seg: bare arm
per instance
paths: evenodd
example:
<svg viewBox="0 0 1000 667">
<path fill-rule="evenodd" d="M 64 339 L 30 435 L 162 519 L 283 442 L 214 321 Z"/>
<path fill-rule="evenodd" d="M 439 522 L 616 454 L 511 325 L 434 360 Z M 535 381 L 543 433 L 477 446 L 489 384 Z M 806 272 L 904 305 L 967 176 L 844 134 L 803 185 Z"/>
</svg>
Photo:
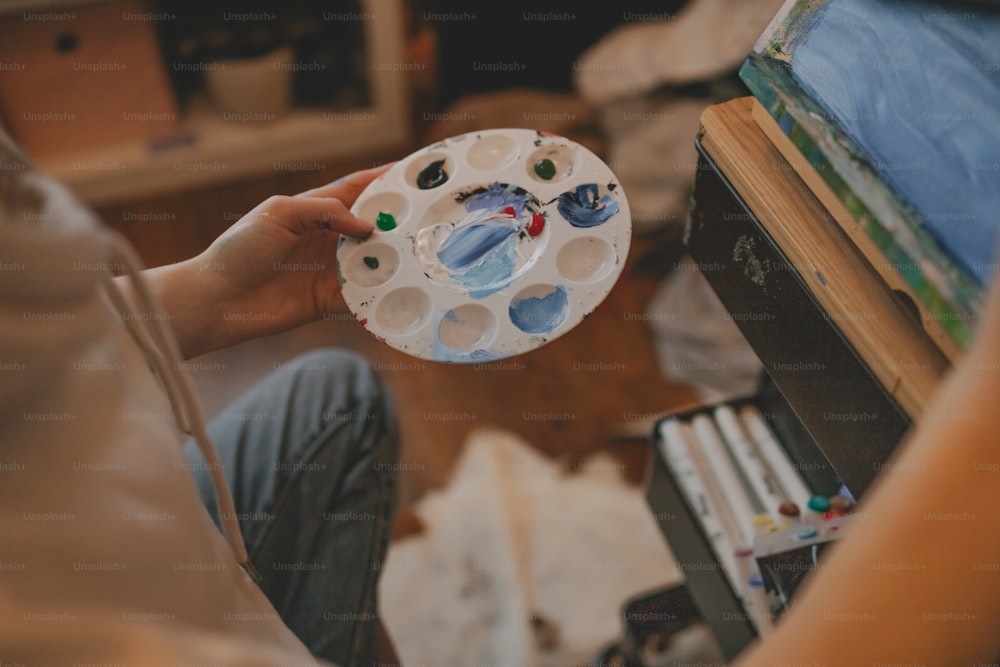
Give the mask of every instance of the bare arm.
<svg viewBox="0 0 1000 667">
<path fill-rule="evenodd" d="M 961 665 L 991 664 L 1000 654 L 1000 280 L 993 288 L 970 350 L 943 384 L 926 414 L 865 497 L 863 510 L 847 535 L 826 560 L 773 633 L 740 657 L 739 667 L 786 665 L 870 665 L 887 664 Z"/>
</svg>

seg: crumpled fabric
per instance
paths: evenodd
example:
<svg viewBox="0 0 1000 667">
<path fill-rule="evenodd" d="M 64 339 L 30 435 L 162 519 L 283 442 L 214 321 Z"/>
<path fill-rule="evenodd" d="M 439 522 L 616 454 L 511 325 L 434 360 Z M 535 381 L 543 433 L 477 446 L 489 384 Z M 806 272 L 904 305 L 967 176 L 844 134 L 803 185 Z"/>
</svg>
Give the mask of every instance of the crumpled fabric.
<svg viewBox="0 0 1000 667">
<path fill-rule="evenodd" d="M 481 428 L 470 433 L 450 485 L 425 497 L 414 509 L 425 529 L 422 534 L 393 542 L 386 560 L 380 586 L 380 610 L 401 660 L 405 665 L 459 665 L 482 664 L 515 667 L 549 667 L 589 664 L 601 649 L 623 636 L 622 605 L 632 595 L 683 582 L 683 574 L 649 510 L 642 487 L 625 484 L 618 460 L 604 454 L 585 459 L 568 473 L 511 432 L 497 428 Z M 714 646 L 697 646 L 701 659 L 712 658 Z"/>
<path fill-rule="evenodd" d="M 671 20 L 627 24 L 616 28 L 580 56 L 573 72 L 575 90 L 586 102 L 596 108 L 600 126 L 607 140 L 606 157 L 629 199 L 635 231 L 640 234 L 682 223 L 689 204 L 697 163 L 694 141 L 699 130 L 701 112 L 712 103 L 747 93 L 734 74 L 781 5 L 783 0 L 692 0 Z"/>
<path fill-rule="evenodd" d="M 758 390 L 764 367 L 692 258 L 685 255 L 663 282 L 647 307 L 648 317 L 661 371 L 668 380 L 688 385 L 695 389 L 701 401 L 710 404 L 753 395 Z"/>
</svg>

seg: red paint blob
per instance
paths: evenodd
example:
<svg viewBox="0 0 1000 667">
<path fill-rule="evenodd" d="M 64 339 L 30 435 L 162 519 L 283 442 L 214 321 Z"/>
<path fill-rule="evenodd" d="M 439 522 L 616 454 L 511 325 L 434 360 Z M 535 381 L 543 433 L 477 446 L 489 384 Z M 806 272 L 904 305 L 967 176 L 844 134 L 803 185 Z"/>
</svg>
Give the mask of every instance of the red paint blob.
<svg viewBox="0 0 1000 667">
<path fill-rule="evenodd" d="M 502 212 L 507 215 L 511 217 L 515 217 L 516 213 L 514 208 L 509 206 L 509 207 L 504 208 Z"/>
<path fill-rule="evenodd" d="M 527 227 L 527 233 L 533 237 L 538 236 L 544 228 L 545 223 L 545 219 L 543 215 L 538 213 L 533 213 L 531 221 Z"/>
</svg>

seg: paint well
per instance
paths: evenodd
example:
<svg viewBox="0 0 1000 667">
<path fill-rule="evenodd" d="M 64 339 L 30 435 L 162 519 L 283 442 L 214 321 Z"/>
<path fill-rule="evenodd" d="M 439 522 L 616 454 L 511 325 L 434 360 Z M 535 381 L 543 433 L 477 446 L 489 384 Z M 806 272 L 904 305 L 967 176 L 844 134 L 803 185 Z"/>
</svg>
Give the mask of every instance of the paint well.
<svg viewBox="0 0 1000 667">
<path fill-rule="evenodd" d="M 439 322 L 437 330 L 437 340 L 448 349 L 459 352 L 470 352 L 487 347 L 495 336 L 497 331 L 497 320 L 489 308 L 479 304 L 466 304 L 453 309 L 446 312 Z"/>
<path fill-rule="evenodd" d="M 543 334 L 552 332 L 565 321 L 568 311 L 569 304 L 566 289 L 560 285 L 534 285 L 519 292 L 511 301 L 509 308 L 509 316 L 513 324 L 522 331 L 533 334 Z"/>
<path fill-rule="evenodd" d="M 576 173 L 579 162 L 578 148 L 561 143 L 544 143 L 529 155 L 525 163 L 526 174 L 533 180 L 544 183 L 556 183 L 564 181 Z"/>
<path fill-rule="evenodd" d="M 448 181 L 448 174 L 444 167 L 445 160 L 441 159 L 432 162 L 423 168 L 417 175 L 416 182 L 418 188 L 426 190 L 436 188 Z"/>
<path fill-rule="evenodd" d="M 386 333 L 392 335 L 402 335 L 410 333 L 418 329 L 429 320 L 432 310 L 431 299 L 425 291 L 417 287 L 403 287 L 390 292 L 380 299 L 375 309 L 374 319 L 376 324 Z"/>
<path fill-rule="evenodd" d="M 404 181 L 409 185 L 420 190 L 433 189 L 439 187 L 453 178 L 456 173 L 456 164 L 450 153 L 436 150 L 418 156 L 408 163 L 404 171 Z"/>
<path fill-rule="evenodd" d="M 617 260 L 614 248 L 605 240 L 595 237 L 582 237 L 571 240 L 562 246 L 556 255 L 556 267 L 561 276 L 571 281 L 584 283 L 600 280 L 609 274 L 616 264 Z"/>
<path fill-rule="evenodd" d="M 410 212 L 410 206 L 408 200 L 401 193 L 385 191 L 366 198 L 358 205 L 357 216 L 361 219 L 373 223 L 384 231 L 395 227 L 402 223 Z M 389 227 L 385 227 L 390 219 L 393 224 Z"/>
<path fill-rule="evenodd" d="M 595 227 L 603 224 L 612 218 L 618 212 L 619 208 L 617 200 L 610 192 L 600 193 L 601 188 L 595 183 L 587 183 L 578 186 L 572 190 L 565 192 L 559 196 L 557 205 L 559 213 L 574 227 L 585 228 Z"/>
<path fill-rule="evenodd" d="M 516 160 L 520 151 L 518 144 L 509 135 L 499 134 L 494 134 L 478 138 L 470 147 L 466 154 L 466 159 L 471 166 L 482 171 L 493 171 L 505 168 Z"/>
<path fill-rule="evenodd" d="M 352 283 L 364 287 L 376 287 L 385 283 L 392 279 L 398 271 L 400 264 L 399 252 L 393 247 L 384 243 L 367 243 L 360 246 L 341 267 L 341 271 L 344 277 Z"/>
</svg>

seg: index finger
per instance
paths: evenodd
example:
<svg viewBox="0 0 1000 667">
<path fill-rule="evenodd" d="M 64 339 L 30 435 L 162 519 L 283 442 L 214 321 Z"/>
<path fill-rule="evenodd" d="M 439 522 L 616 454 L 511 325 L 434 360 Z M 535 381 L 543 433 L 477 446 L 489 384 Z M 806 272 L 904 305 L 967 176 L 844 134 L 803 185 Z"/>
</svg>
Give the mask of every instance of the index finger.
<svg viewBox="0 0 1000 667">
<path fill-rule="evenodd" d="M 386 172 L 394 163 L 389 163 L 378 167 L 357 171 L 336 180 L 331 183 L 294 195 L 300 197 L 327 198 L 335 198 L 341 201 L 348 207 L 352 206 L 357 198 L 369 184 Z"/>
</svg>

